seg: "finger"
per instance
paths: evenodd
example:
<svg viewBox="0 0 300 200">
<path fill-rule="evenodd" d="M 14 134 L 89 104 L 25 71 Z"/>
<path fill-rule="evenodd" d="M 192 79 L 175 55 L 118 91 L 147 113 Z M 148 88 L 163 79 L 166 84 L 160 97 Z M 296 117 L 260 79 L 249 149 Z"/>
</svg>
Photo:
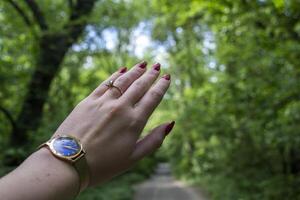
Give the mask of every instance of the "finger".
<svg viewBox="0 0 300 200">
<path fill-rule="evenodd" d="M 142 139 L 138 141 L 134 150 L 131 156 L 131 158 L 133 161 L 137 161 L 148 155 L 152 153 L 159 148 L 162 144 L 165 138 L 171 131 L 174 126 L 175 122 L 173 121 L 170 123 L 164 124 L 159 126 L 155 128 L 146 136 Z"/>
<path fill-rule="evenodd" d="M 158 80 L 156 84 L 151 87 L 136 105 L 135 108 L 136 112 L 138 112 L 138 115 L 142 115 L 146 117 L 147 118 L 151 115 L 155 108 L 158 106 L 167 90 L 169 88 L 170 82 L 170 75 L 168 74 L 166 74 Z"/>
<path fill-rule="evenodd" d="M 131 103 L 133 105 L 135 105 L 138 100 L 144 95 L 151 86 L 153 83 L 157 78 L 160 72 L 160 65 L 161 64 L 157 63 L 152 66 L 152 69 L 149 70 L 133 83 L 127 90 L 125 94 L 121 97 L 119 98 L 125 99 Z"/>
<path fill-rule="evenodd" d="M 114 99 L 118 98 L 122 95 L 118 89 L 116 88 L 118 88 L 124 93 L 130 85 L 146 71 L 146 66 L 147 64 L 144 60 L 143 62 L 136 64 L 132 69 L 122 76 L 118 77 L 114 82 L 114 86 L 116 87 L 113 87 L 105 93 L 102 97 L 104 100 L 107 99 Z"/>
<path fill-rule="evenodd" d="M 91 96 L 97 98 L 98 98 L 104 94 L 104 93 L 108 88 L 106 84 L 111 80 L 113 81 L 116 80 L 116 79 L 127 71 L 127 68 L 125 67 L 120 68 L 117 72 L 116 72 L 112 74 L 109 78 L 101 83 L 90 95 Z"/>
</svg>

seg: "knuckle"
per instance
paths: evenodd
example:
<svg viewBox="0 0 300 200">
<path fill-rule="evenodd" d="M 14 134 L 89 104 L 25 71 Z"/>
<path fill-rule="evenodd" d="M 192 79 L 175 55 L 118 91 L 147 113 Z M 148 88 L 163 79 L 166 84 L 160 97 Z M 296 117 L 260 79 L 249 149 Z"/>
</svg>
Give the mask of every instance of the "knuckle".
<svg viewBox="0 0 300 200">
<path fill-rule="evenodd" d="M 111 115 L 119 114 L 123 109 L 122 105 L 119 103 L 116 102 L 113 104 L 108 105 L 108 113 Z"/>
<path fill-rule="evenodd" d="M 138 68 L 134 68 L 136 69 L 132 71 L 133 75 L 137 77 L 138 76 L 144 72 L 144 69 L 143 69 L 139 67 Z"/>
<path fill-rule="evenodd" d="M 148 74 L 147 74 L 151 80 L 152 79 L 153 79 L 157 77 L 159 73 L 155 70 L 150 70 Z"/>
<path fill-rule="evenodd" d="M 87 100 L 85 99 L 87 98 L 83 99 L 75 106 L 78 107 L 79 107 L 85 104 Z"/>
<path fill-rule="evenodd" d="M 114 98 L 118 98 L 122 95 L 121 94 L 119 90 L 115 88 L 111 88 L 111 91 L 110 92 L 112 97 Z"/>
<path fill-rule="evenodd" d="M 92 98 L 88 97 L 86 97 L 86 98 L 80 101 L 74 108 L 72 112 L 74 111 L 75 112 L 82 112 L 82 110 L 87 111 L 87 112 L 92 111 L 98 108 L 98 102 L 94 101 Z"/>
<path fill-rule="evenodd" d="M 150 93 L 151 97 L 156 100 L 160 100 L 164 94 L 162 91 L 155 89 L 157 90 L 151 90 Z"/>
<path fill-rule="evenodd" d="M 122 76 L 116 80 L 116 84 L 119 85 L 120 84 L 121 85 L 130 83 L 131 79 L 127 76 Z"/>
<path fill-rule="evenodd" d="M 138 78 L 139 77 L 143 74 L 144 70 L 145 69 L 137 68 L 135 69 L 130 72 L 130 76 L 134 79 Z"/>
<path fill-rule="evenodd" d="M 94 106 L 92 100 L 89 98 L 87 97 L 83 99 L 74 107 L 76 108 L 84 106 Z"/>
<path fill-rule="evenodd" d="M 150 81 L 147 81 L 147 83 L 151 82 L 155 80 L 157 78 L 158 74 L 157 72 L 154 72 L 154 70 L 150 70 L 152 71 L 148 73 L 146 79 Z"/>
<path fill-rule="evenodd" d="M 145 124 L 145 120 L 143 118 L 137 117 L 132 117 L 131 122 L 130 120 L 129 127 L 132 129 L 137 129 L 141 127 Z"/>
<path fill-rule="evenodd" d="M 148 83 L 146 81 L 142 80 L 139 80 L 135 82 L 135 86 L 137 89 L 138 90 L 142 89 L 146 87 Z"/>
</svg>

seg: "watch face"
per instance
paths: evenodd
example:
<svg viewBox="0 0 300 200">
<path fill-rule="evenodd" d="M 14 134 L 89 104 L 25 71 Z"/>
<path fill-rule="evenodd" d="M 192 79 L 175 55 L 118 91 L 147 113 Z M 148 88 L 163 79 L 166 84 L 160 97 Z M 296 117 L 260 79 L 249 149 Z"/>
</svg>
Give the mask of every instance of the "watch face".
<svg viewBox="0 0 300 200">
<path fill-rule="evenodd" d="M 81 150 L 81 146 L 76 139 L 73 138 L 68 136 L 59 136 L 52 141 L 51 146 L 55 153 L 62 157 L 72 157 L 78 155 L 78 154 Z"/>
</svg>

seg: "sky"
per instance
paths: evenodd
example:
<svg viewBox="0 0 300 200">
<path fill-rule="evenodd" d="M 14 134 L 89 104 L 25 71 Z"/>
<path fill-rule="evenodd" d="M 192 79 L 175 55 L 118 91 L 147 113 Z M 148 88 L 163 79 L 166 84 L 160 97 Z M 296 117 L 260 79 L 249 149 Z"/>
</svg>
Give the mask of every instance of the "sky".
<svg viewBox="0 0 300 200">
<path fill-rule="evenodd" d="M 146 53 L 150 51 L 154 61 L 161 63 L 163 67 L 167 68 L 169 67 L 168 58 L 168 51 L 164 45 L 153 40 L 151 36 L 151 29 L 152 24 L 149 22 L 140 22 L 133 30 L 129 36 L 130 42 L 128 47 L 127 47 L 129 51 L 133 53 L 139 60 L 143 60 Z M 87 32 L 85 40 L 82 42 L 73 46 L 73 51 L 81 51 L 87 49 L 94 51 L 105 48 L 110 51 L 112 51 L 117 47 L 118 43 L 118 34 L 116 28 L 107 28 L 103 30 L 97 30 L 92 26 L 87 26 L 86 31 Z M 216 48 L 213 38 L 213 35 L 208 32 L 204 34 L 203 46 L 202 50 L 204 54 L 208 54 L 208 51 Z M 92 56 L 86 59 L 85 67 L 93 66 Z M 208 68 L 215 68 L 217 64 L 213 60 L 208 63 Z M 176 31 L 179 33 L 183 31 L 179 27 Z M 172 46 L 172 40 L 168 40 L 168 44 Z"/>
<path fill-rule="evenodd" d="M 88 48 L 93 51 L 99 48 L 105 48 L 112 51 L 116 48 L 118 41 L 118 37 L 116 28 L 107 28 L 101 31 L 101 33 L 97 33 L 94 27 L 88 26 L 86 29 L 87 32 L 85 40 L 82 42 L 73 46 L 73 51 L 80 51 Z M 151 34 L 150 29 L 145 22 L 141 22 L 131 33 L 129 36 L 130 40 L 130 46 L 128 47 L 138 58 L 142 58 L 148 49 L 155 47 L 157 50 L 157 45 L 151 38 Z M 164 48 L 163 46 L 159 46 L 158 51 L 162 52 Z"/>
</svg>

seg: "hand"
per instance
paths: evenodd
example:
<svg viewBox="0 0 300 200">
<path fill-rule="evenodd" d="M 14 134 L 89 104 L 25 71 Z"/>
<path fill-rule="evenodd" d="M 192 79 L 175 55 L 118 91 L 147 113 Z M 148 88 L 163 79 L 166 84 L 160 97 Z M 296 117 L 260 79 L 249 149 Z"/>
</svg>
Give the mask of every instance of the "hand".
<svg viewBox="0 0 300 200">
<path fill-rule="evenodd" d="M 89 166 L 90 178 L 90 185 L 94 185 L 108 180 L 129 168 L 140 159 L 149 154 L 160 147 L 165 137 L 172 129 L 174 122 L 163 124 L 153 129 L 145 138 L 138 140 L 141 133 L 146 124 L 149 117 L 162 99 L 170 84 L 170 75 L 164 75 L 154 84 L 160 72 L 160 64 L 155 64 L 150 70 L 146 70 L 146 62 L 142 62 L 134 66 L 130 71 L 126 72 L 126 68 L 122 68 L 97 87 L 90 95 L 78 104 L 57 130 L 54 135 L 61 135 L 66 134 L 73 135 L 81 141 L 86 152 L 86 158 Z M 117 88 L 113 87 L 109 88 L 107 84 L 111 79 Z"/>
</svg>

